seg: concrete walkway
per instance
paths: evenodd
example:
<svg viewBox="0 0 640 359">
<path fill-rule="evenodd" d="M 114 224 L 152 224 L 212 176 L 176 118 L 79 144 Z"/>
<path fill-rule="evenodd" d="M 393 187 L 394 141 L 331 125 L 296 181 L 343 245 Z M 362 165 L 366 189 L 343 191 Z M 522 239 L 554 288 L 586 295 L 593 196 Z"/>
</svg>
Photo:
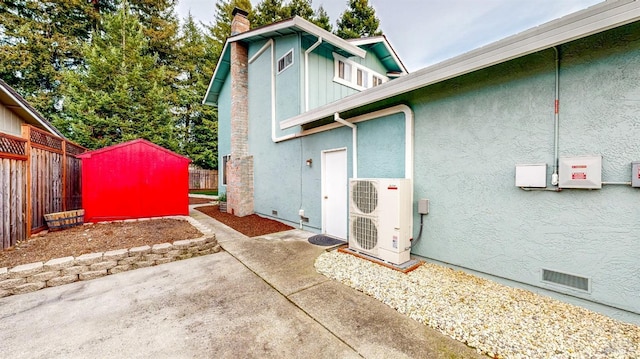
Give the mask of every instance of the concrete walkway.
<svg viewBox="0 0 640 359">
<path fill-rule="evenodd" d="M 312 245 L 305 241 L 312 233 L 296 230 L 250 239 L 197 211 L 192 211 L 192 216 L 213 230 L 225 252 L 122 273 L 97 279 L 0 299 L 0 342 L 2 346 L 2 357 L 21 358 L 85 358 L 89 357 L 170 358 L 482 358 L 475 351 L 408 318 L 376 300 L 318 274 L 313 267 L 314 259 L 326 249 Z"/>
</svg>

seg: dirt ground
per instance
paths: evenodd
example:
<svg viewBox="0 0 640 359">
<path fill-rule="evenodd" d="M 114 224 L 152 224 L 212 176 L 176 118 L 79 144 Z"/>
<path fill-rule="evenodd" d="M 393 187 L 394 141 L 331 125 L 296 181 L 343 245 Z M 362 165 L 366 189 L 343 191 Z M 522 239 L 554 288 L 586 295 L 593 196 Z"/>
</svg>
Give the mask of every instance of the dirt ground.
<svg viewBox="0 0 640 359">
<path fill-rule="evenodd" d="M 293 229 L 292 227 L 277 221 L 262 217 L 255 214 L 243 217 L 238 217 L 225 212 L 220 212 L 218 205 L 213 205 L 207 206 L 196 207 L 197 210 L 225 224 L 239 232 L 249 237 L 259 236 Z"/>
<path fill-rule="evenodd" d="M 202 233 L 185 220 L 169 219 L 152 219 L 154 220 L 131 222 L 116 222 L 112 223 L 84 225 L 33 236 L 25 241 L 19 242 L 13 247 L 4 251 L 0 251 L 0 268 L 36 262 L 45 262 L 52 259 L 98 252 L 171 242 L 178 240 L 198 238 L 202 236 Z"/>
<path fill-rule="evenodd" d="M 153 219 L 148 221 L 128 222 L 116 222 L 112 223 L 84 225 L 63 230 L 39 234 L 32 237 L 25 241 L 19 242 L 13 247 L 4 251 L 0 251 L 0 268 L 6 267 L 10 268 L 18 265 L 39 262 L 45 262 L 52 259 L 98 252 L 171 242 L 178 240 L 198 238 L 203 234 L 185 220 L 169 219 Z M 288 230 L 293 228 L 282 223 L 255 215 L 240 217 L 220 212 L 218 205 L 197 207 L 196 209 L 250 237 Z M 204 204 L 211 203 L 210 199 L 190 198 L 190 204 Z"/>
</svg>

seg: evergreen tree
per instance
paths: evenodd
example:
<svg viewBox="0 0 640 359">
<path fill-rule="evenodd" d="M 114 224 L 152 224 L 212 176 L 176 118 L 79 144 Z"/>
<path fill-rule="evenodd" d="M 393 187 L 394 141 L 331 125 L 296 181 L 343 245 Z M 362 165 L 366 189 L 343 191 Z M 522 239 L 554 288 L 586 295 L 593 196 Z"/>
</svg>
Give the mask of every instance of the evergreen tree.
<svg viewBox="0 0 640 359">
<path fill-rule="evenodd" d="M 177 127 L 179 131 L 179 139 L 182 145 L 181 152 L 185 154 L 192 159 L 194 164 L 207 169 L 217 168 L 217 113 L 214 107 L 201 105 L 202 98 L 207 88 L 219 55 L 219 49 L 209 46 L 207 40 L 190 15 L 182 27 L 182 36 L 179 43 L 181 72 L 175 85 L 177 89 L 177 95 L 179 102 L 173 111 L 177 117 Z"/>
<path fill-rule="evenodd" d="M 340 37 L 346 39 L 383 35 L 379 28 L 380 20 L 376 17 L 374 8 L 368 4 L 368 0 L 349 0 L 349 7 L 346 11 L 342 13 L 340 18 L 337 22 L 337 29 L 335 34 Z"/>
<path fill-rule="evenodd" d="M 311 5 L 311 0 L 291 0 L 284 8 L 284 12 L 287 18 L 298 16 L 311 21 L 314 19 L 314 12 Z"/>
<path fill-rule="evenodd" d="M 315 13 L 315 14 L 312 20 L 311 20 L 314 24 L 327 31 L 332 32 L 333 30 L 330 19 L 327 12 L 326 11 L 322 6 L 320 6 Z"/>
<path fill-rule="evenodd" d="M 252 28 L 268 25 L 276 22 L 284 20 L 290 17 L 290 9 L 284 7 L 282 0 L 262 0 L 250 15 L 250 19 Z"/>
<path fill-rule="evenodd" d="M 96 26 L 101 12 L 113 10 L 113 1 L 59 0 L 40 1 L 32 0 L 3 0 L 0 4 L 0 77 L 15 89 L 47 118 L 54 113 L 60 100 L 59 89 L 61 79 L 60 72 L 65 69 L 72 69 L 81 65 L 83 61 L 80 51 L 82 43 L 88 40 L 92 29 Z"/>
<path fill-rule="evenodd" d="M 74 71 L 65 71 L 63 91 L 64 97 L 64 118 L 56 119 L 55 124 L 72 139 L 89 148 L 98 148 L 141 137 L 173 150 L 178 148 L 174 133 L 174 124 L 166 98 L 167 86 L 163 83 L 166 78 L 164 65 L 160 64 L 158 57 L 149 54 L 149 41 L 144 34 L 144 29 L 137 17 L 124 6 L 116 14 L 104 16 L 102 24 L 104 30 L 93 32 L 91 43 L 83 47 L 82 55 L 85 59 L 85 66 Z"/>
<path fill-rule="evenodd" d="M 250 13 L 250 19 L 251 17 L 251 10 L 252 8 L 250 0 L 219 0 L 216 4 L 216 11 L 214 24 L 208 28 L 210 36 L 214 43 L 218 44 L 219 52 L 222 52 L 222 47 L 231 33 L 231 27 L 230 27 L 233 9 L 237 7 Z"/>
</svg>

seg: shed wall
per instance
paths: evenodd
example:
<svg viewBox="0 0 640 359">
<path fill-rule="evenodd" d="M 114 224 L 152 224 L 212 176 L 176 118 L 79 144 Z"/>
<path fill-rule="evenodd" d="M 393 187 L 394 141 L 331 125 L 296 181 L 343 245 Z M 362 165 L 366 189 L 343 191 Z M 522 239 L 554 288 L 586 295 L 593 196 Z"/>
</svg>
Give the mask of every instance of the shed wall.
<svg viewBox="0 0 640 359">
<path fill-rule="evenodd" d="M 188 159 L 176 156 L 154 147 L 138 142 L 109 151 L 98 153 L 83 159 L 83 200 L 85 211 L 85 220 L 91 222 L 125 219 L 155 217 L 173 215 L 188 215 Z"/>
</svg>

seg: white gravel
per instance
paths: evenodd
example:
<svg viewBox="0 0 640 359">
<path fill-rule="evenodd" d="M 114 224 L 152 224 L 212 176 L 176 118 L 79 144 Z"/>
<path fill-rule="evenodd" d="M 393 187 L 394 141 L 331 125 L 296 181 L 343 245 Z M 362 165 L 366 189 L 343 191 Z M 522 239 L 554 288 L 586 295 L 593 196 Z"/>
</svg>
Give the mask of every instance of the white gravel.
<svg viewBox="0 0 640 359">
<path fill-rule="evenodd" d="M 349 254 L 332 251 L 323 254 L 317 258 L 315 265 L 318 272 L 372 296 L 404 314 L 474 348 L 479 352 L 495 358 L 640 358 L 640 327 L 618 321 L 592 311 L 527 291 L 501 285 L 492 281 L 434 264 L 426 263 L 407 275 Z"/>
</svg>

